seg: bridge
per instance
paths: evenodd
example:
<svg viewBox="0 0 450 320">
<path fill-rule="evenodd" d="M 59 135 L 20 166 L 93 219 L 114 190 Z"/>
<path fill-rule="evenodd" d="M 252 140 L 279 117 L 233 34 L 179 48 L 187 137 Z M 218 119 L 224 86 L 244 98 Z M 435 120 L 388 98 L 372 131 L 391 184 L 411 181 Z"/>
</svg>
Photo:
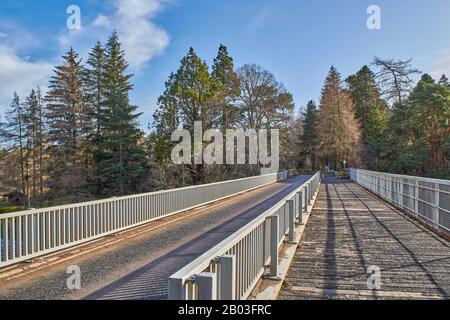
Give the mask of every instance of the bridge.
<svg viewBox="0 0 450 320">
<path fill-rule="evenodd" d="M 395 175 L 352 169 L 349 180 L 321 176 L 320 172 L 312 176 L 293 176 L 291 171 L 205 185 L 78 204 L 0 215 L 0 299 L 119 299 L 136 300 L 149 299 L 206 300 L 283 299 L 287 300 L 310 299 L 450 299 L 450 181 Z M 79 272 L 81 288 L 70 287 L 71 274 Z"/>
</svg>

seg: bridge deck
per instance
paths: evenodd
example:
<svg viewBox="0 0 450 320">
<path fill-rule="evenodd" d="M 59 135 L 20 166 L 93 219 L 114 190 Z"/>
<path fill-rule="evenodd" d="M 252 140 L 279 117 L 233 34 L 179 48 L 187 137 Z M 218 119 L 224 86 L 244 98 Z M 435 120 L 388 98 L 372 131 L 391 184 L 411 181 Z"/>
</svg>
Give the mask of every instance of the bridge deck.
<svg viewBox="0 0 450 320">
<path fill-rule="evenodd" d="M 30 265 L 19 265 L 11 274 L 12 280 L 2 280 L 2 274 L 0 270 L 0 299 L 137 299 L 166 299 L 168 292 L 168 277 L 274 205 L 309 178 L 304 176 L 276 183 L 197 209 L 159 221 L 153 222 L 143 227 L 108 238 L 93 244 L 69 250 L 66 254 L 58 253 L 54 256 L 37 260 Z M 67 279 L 66 268 L 71 265 L 79 265 L 81 272 L 82 289 L 70 291 L 65 284 Z"/>
<path fill-rule="evenodd" d="M 353 183 L 327 179 L 321 187 L 316 204 L 279 296 L 282 300 L 299 299 L 393 299 L 450 298 L 450 243 L 434 234 L 393 209 L 359 186 Z M 381 270 L 381 289 L 377 291 L 368 290 L 367 282 L 369 277 L 366 270 L 371 266 L 378 266 Z"/>
</svg>

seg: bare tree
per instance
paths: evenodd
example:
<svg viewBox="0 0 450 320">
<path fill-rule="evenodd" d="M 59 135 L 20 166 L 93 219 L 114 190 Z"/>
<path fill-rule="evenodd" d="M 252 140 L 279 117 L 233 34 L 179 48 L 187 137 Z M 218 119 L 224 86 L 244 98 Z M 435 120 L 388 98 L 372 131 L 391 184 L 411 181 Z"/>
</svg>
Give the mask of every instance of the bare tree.
<svg viewBox="0 0 450 320">
<path fill-rule="evenodd" d="M 420 71 L 412 67 L 412 59 L 406 60 L 406 61 L 390 59 L 382 59 L 376 56 L 372 64 L 379 68 L 379 70 L 376 74 L 376 78 L 378 82 L 379 87 L 382 88 L 382 94 L 387 101 L 393 104 L 398 103 L 402 103 L 414 87 L 414 81 L 411 77 L 415 74 L 420 74 Z"/>
<path fill-rule="evenodd" d="M 279 128 L 285 126 L 291 119 L 294 106 L 292 95 L 285 90 L 284 86 L 277 81 L 273 74 L 254 64 L 248 65 L 242 67 L 238 70 L 238 74 L 240 82 L 241 91 L 238 104 L 242 117 L 238 122 L 241 127 L 246 129 L 250 128 L 255 129 L 266 128 L 270 127 L 275 128 Z"/>
</svg>

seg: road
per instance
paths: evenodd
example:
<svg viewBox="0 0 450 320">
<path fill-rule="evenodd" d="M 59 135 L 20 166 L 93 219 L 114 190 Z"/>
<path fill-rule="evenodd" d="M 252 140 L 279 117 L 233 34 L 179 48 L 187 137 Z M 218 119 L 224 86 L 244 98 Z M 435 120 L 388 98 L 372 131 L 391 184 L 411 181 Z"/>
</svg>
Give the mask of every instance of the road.
<svg viewBox="0 0 450 320">
<path fill-rule="evenodd" d="M 235 197 L 162 220 L 150 223 L 146 226 L 111 237 L 106 238 L 94 243 L 35 261 L 29 266 L 22 264 L 8 271 L 11 276 L 0 279 L 0 299 L 39 299 L 56 300 L 61 299 L 116 300 L 140 300 L 167 299 L 167 284 L 169 276 L 233 233 L 278 202 L 310 177 L 301 176 L 275 183 Z M 67 268 L 72 265 L 79 266 L 81 271 L 81 290 L 69 290 L 66 283 L 69 276 L 66 272 Z"/>
<path fill-rule="evenodd" d="M 328 179 L 321 187 L 318 198 L 284 283 L 284 287 L 278 298 L 282 300 L 329 299 L 363 300 L 368 299 L 450 299 L 450 243 L 388 205 L 361 187 L 353 183 Z M 375 277 L 369 279 L 368 270 L 373 276 L 378 267 L 380 271 L 380 287 L 374 291 L 377 283 Z"/>
</svg>

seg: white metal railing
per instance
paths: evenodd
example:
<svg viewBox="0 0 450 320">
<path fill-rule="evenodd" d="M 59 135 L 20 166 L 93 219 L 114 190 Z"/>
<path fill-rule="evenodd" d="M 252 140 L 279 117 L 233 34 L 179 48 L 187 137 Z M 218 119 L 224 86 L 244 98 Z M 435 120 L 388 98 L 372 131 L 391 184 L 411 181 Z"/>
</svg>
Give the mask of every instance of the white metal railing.
<svg viewBox="0 0 450 320">
<path fill-rule="evenodd" d="M 144 194 L 135 195 L 69 205 L 24 211 L 0 215 L 0 267 L 26 260 L 100 238 L 121 231 L 213 202 L 278 181 L 287 179 L 288 175 L 287 170 L 278 173 L 222 182 Z"/>
<path fill-rule="evenodd" d="M 383 173 L 357 169 L 350 169 L 350 175 L 352 180 L 390 202 L 411 213 L 421 220 L 448 234 L 450 233 L 450 181 L 410 176 Z"/>
<path fill-rule="evenodd" d="M 270 264 L 270 277 L 278 278 L 278 257 L 280 249 L 286 239 L 294 241 L 295 220 L 301 224 L 303 220 L 303 213 L 311 211 L 313 199 L 320 186 L 320 173 L 318 173 L 295 190 L 274 206 L 226 239 L 180 270 L 169 278 L 169 300 L 244 300 L 248 298 L 251 292 Z"/>
</svg>

